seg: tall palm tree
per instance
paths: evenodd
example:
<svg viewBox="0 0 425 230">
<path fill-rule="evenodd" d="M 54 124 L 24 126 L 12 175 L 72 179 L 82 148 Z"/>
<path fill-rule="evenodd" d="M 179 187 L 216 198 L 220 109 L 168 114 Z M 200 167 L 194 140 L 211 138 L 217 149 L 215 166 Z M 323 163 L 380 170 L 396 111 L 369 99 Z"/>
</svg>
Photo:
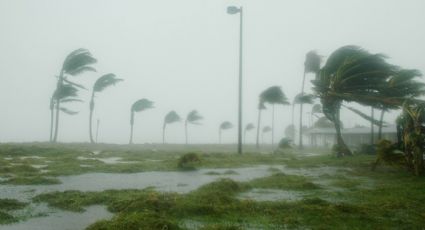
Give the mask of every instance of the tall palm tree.
<svg viewBox="0 0 425 230">
<path fill-rule="evenodd" d="M 75 87 L 69 84 L 64 84 L 58 89 L 56 89 L 51 98 L 50 103 L 50 142 L 53 142 L 54 114 L 55 106 L 58 99 L 61 103 L 61 104 L 65 103 L 74 102 L 82 102 L 82 100 L 77 98 L 78 89 Z M 62 106 L 59 109 L 59 110 L 70 115 L 74 115 L 78 113 L 73 111 L 72 111 Z"/>
<path fill-rule="evenodd" d="M 171 124 L 176 122 L 180 122 L 181 121 L 181 117 L 174 111 L 171 111 L 165 116 L 163 126 L 163 144 L 165 144 L 165 134 L 166 126 L 167 124 Z"/>
<path fill-rule="evenodd" d="M 400 103 L 397 100 L 390 98 L 383 94 L 383 90 L 389 77 L 393 75 L 397 69 L 395 66 L 388 64 L 385 60 L 385 56 L 381 54 L 371 54 L 365 50 L 355 46 L 344 46 L 333 52 L 329 57 L 324 67 L 320 70 L 320 74 L 313 82 L 315 92 L 321 100 L 324 114 L 330 120 L 334 123 L 337 136 L 338 149 L 337 156 L 351 155 L 352 153 L 345 143 L 341 135 L 340 118 L 340 108 L 343 101 L 352 102 L 356 102 L 368 106 L 376 106 L 382 103 Z"/>
<path fill-rule="evenodd" d="M 246 142 L 246 133 L 254 129 L 255 127 L 253 123 L 249 123 L 245 126 L 244 133 L 244 142 Z"/>
<path fill-rule="evenodd" d="M 272 127 L 268 126 L 264 126 L 266 127 L 263 127 L 262 132 L 262 142 L 264 145 L 264 134 L 269 132 L 272 131 Z"/>
<path fill-rule="evenodd" d="M 120 79 L 116 78 L 115 74 L 110 73 L 104 75 L 97 79 L 93 86 L 90 104 L 89 126 L 89 131 L 90 141 L 91 143 L 95 143 L 92 132 L 92 122 L 93 112 L 95 104 L 94 102 L 95 94 L 101 92 L 105 89 L 123 80 L 124 79 Z"/>
<path fill-rule="evenodd" d="M 272 146 L 274 143 L 274 116 L 275 104 L 288 105 L 290 104 L 287 99 L 287 98 L 279 86 L 272 86 L 264 90 L 260 95 L 260 101 L 264 103 L 268 103 L 272 105 L 272 125 L 271 129 L 272 135 Z"/>
<path fill-rule="evenodd" d="M 129 144 L 133 144 L 133 132 L 134 120 L 134 116 L 136 112 L 140 112 L 149 109 L 154 108 L 153 106 L 153 102 L 147 99 L 141 99 L 137 101 L 131 106 L 131 111 L 130 122 L 131 128 Z"/>
<path fill-rule="evenodd" d="M 82 73 L 88 71 L 96 71 L 91 65 L 97 62 L 97 61 L 91 54 L 88 50 L 84 49 L 77 49 L 68 55 L 63 63 L 58 79 L 56 89 L 57 90 L 61 89 L 62 85 L 68 84 L 80 88 L 85 88 L 80 85 L 69 80 L 67 76 L 74 76 Z M 56 115 L 54 135 L 52 139 L 53 142 L 56 142 L 58 137 L 59 121 L 59 111 L 61 111 L 60 106 L 61 102 L 59 98 L 55 98 L 55 105 Z"/>
<path fill-rule="evenodd" d="M 300 92 L 301 97 L 304 96 L 305 90 L 304 92 L 305 84 L 306 74 L 311 73 L 317 74 L 316 75 L 316 79 L 320 70 L 321 58 L 315 51 L 310 51 L 306 54 L 306 58 L 304 64 L 304 70 L 302 83 L 301 90 L 301 94 Z M 301 149 L 303 148 L 302 137 L 302 130 L 303 110 L 303 102 L 301 99 L 300 104 L 300 110 L 299 139 L 299 148 Z"/>
<path fill-rule="evenodd" d="M 295 104 L 299 104 L 300 106 L 300 114 L 301 112 L 299 123 L 299 148 L 302 149 L 303 147 L 303 140 L 302 135 L 303 131 L 303 127 L 302 120 L 303 122 L 302 115 L 303 110 L 302 108 L 303 104 L 313 104 L 314 102 L 313 100 L 314 96 L 310 94 L 299 93 L 294 99 L 293 106 L 293 111 L 294 109 Z"/>
<path fill-rule="evenodd" d="M 185 143 L 188 144 L 188 126 L 189 124 L 200 125 L 199 121 L 203 119 L 203 118 L 199 113 L 197 110 L 192 110 L 187 116 L 185 122 Z"/>
<path fill-rule="evenodd" d="M 231 122 L 225 121 L 221 123 L 219 127 L 219 142 L 221 145 L 222 130 L 227 130 L 233 128 L 233 124 Z"/>
<path fill-rule="evenodd" d="M 261 116 L 261 111 L 266 109 L 265 104 L 264 106 L 264 102 L 260 94 L 260 98 L 259 101 L 260 101 L 258 105 L 258 117 L 257 126 L 256 143 L 256 147 L 258 150 L 259 146 L 259 136 L 260 132 Z"/>
</svg>

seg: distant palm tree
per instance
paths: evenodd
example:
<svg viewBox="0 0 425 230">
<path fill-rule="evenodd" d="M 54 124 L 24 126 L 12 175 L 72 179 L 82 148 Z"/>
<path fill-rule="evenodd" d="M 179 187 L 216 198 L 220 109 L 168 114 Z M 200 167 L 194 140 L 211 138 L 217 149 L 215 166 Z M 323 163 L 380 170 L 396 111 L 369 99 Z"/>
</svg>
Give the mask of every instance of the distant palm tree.
<svg viewBox="0 0 425 230">
<path fill-rule="evenodd" d="M 50 142 L 54 141 L 53 140 L 54 115 L 54 111 L 56 103 L 59 98 L 60 103 L 78 102 L 82 102 L 82 100 L 78 99 L 77 96 L 78 90 L 77 88 L 73 86 L 68 84 L 64 84 L 58 89 L 56 89 L 51 98 L 50 103 Z M 64 107 L 60 107 L 59 110 L 70 115 L 74 115 L 78 113 L 76 112 L 72 111 Z"/>
<path fill-rule="evenodd" d="M 129 144 L 133 144 L 133 132 L 134 120 L 134 116 L 135 112 L 140 112 L 149 109 L 153 108 L 153 102 L 147 99 L 141 99 L 133 103 L 133 104 L 131 108 L 131 115 L 130 120 L 131 130 Z"/>
<path fill-rule="evenodd" d="M 91 65 L 98 61 L 94 58 L 93 58 L 91 54 L 88 50 L 84 49 L 77 49 L 69 54 L 66 58 L 62 66 L 58 79 L 57 84 L 56 91 L 60 90 L 65 84 L 71 85 L 76 87 L 85 89 L 84 87 L 78 84 L 68 80 L 68 76 L 73 76 L 88 71 L 96 71 Z M 60 102 L 61 104 L 60 98 L 55 98 L 55 102 L 54 104 L 56 111 L 56 115 L 54 135 L 51 141 L 56 142 L 58 137 L 59 119 L 59 111 L 61 111 Z"/>
<path fill-rule="evenodd" d="M 318 75 L 320 70 L 321 57 L 314 51 L 310 51 L 306 54 L 306 58 L 304 64 L 304 71 L 301 90 L 301 96 L 303 96 L 305 92 L 304 90 L 305 86 L 305 82 L 306 74 L 309 73 L 316 73 L 316 79 Z M 300 128 L 299 137 L 300 139 L 299 144 L 299 148 L 303 148 L 302 137 L 302 130 L 303 110 L 303 102 L 301 99 L 300 104 L 300 121 L 299 130 Z"/>
<path fill-rule="evenodd" d="M 244 133 L 244 142 L 246 142 L 246 133 L 254 129 L 255 127 L 253 123 L 249 123 L 245 126 Z"/>
<path fill-rule="evenodd" d="M 192 110 L 187 116 L 185 122 L 185 136 L 186 144 L 188 144 L 188 124 L 200 125 L 201 124 L 197 122 L 203 119 L 203 118 L 198 112 L 197 110 Z"/>
<path fill-rule="evenodd" d="M 227 130 L 233 128 L 233 124 L 231 122 L 225 121 L 226 122 L 222 122 L 220 125 L 219 130 L 219 142 L 221 145 L 222 130 Z"/>
<path fill-rule="evenodd" d="M 108 87 L 114 85 L 119 82 L 124 80 L 122 79 L 118 79 L 114 74 L 110 73 L 104 75 L 97 79 L 93 86 L 90 104 L 89 126 L 89 131 L 90 141 L 91 143 L 95 143 L 92 132 L 92 122 L 93 112 L 95 104 L 94 102 L 95 94 L 99 92 L 101 92 Z"/>
<path fill-rule="evenodd" d="M 314 96 L 310 94 L 299 93 L 294 99 L 293 106 L 293 112 L 295 104 L 299 104 L 300 106 L 300 113 L 304 112 L 303 111 L 302 106 L 304 104 L 313 104 L 314 102 L 313 100 Z M 299 148 L 302 149 L 303 147 L 302 134 L 303 132 L 302 115 L 300 115 L 299 126 Z M 295 113 L 291 114 L 294 115 L 294 114 Z"/>
<path fill-rule="evenodd" d="M 274 143 L 274 112 L 275 104 L 288 105 L 290 104 L 287 99 L 287 98 L 279 86 L 272 86 L 264 90 L 260 95 L 260 101 L 264 103 L 268 103 L 272 105 L 272 125 L 271 129 L 272 135 L 272 146 Z"/>
<path fill-rule="evenodd" d="M 165 134 L 166 126 L 167 124 L 171 124 L 176 122 L 180 122 L 181 120 L 180 116 L 174 111 L 170 111 L 165 117 L 164 119 L 163 128 L 163 144 L 165 144 Z"/>
<path fill-rule="evenodd" d="M 265 126 L 264 128 L 263 126 L 262 133 L 262 142 L 264 145 L 264 133 L 266 133 L 272 131 L 272 128 L 269 126 Z"/>
<path fill-rule="evenodd" d="M 260 132 L 261 116 L 261 111 L 266 109 L 265 105 L 264 104 L 264 100 L 263 102 L 260 94 L 260 101 L 258 107 L 258 117 L 257 126 L 256 143 L 256 147 L 258 150 L 259 146 L 259 138 Z"/>
</svg>

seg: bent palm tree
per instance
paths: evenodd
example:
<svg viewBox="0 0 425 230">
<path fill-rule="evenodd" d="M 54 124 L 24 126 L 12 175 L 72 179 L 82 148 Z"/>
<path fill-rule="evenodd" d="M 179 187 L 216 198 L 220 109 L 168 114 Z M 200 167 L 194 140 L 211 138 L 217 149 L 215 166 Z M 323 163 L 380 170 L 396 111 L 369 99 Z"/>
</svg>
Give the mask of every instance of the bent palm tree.
<svg viewBox="0 0 425 230">
<path fill-rule="evenodd" d="M 333 52 L 328 59 L 325 66 L 320 71 L 320 75 L 313 82 L 315 91 L 321 100 L 324 114 L 330 120 L 334 123 L 336 131 L 338 147 L 337 156 L 353 155 L 342 138 L 340 123 L 340 108 L 343 101 L 352 102 L 356 102 L 368 106 L 376 106 L 383 103 L 388 104 L 399 103 L 398 99 L 389 98 L 382 93 L 388 78 L 396 72 L 397 68 L 389 64 L 385 61 L 385 57 L 381 54 L 372 54 L 356 46 L 344 46 Z"/>
<path fill-rule="evenodd" d="M 163 144 L 165 144 L 165 135 L 166 125 L 181 121 L 181 119 L 179 115 L 174 111 L 170 111 L 165 117 L 164 119 L 163 128 Z"/>
<path fill-rule="evenodd" d="M 56 90 L 59 90 L 63 85 L 68 84 L 76 87 L 85 89 L 84 87 L 78 84 L 68 80 L 68 76 L 74 76 L 82 73 L 88 71 L 96 71 L 91 65 L 97 62 L 97 61 L 91 54 L 88 50 L 84 49 L 77 49 L 69 54 L 66 58 L 63 64 L 58 78 Z M 61 111 L 60 106 L 61 102 L 59 98 L 56 98 L 55 101 L 56 117 L 54 135 L 52 139 L 53 142 L 57 142 L 59 123 L 59 111 Z"/>
<path fill-rule="evenodd" d="M 90 104 L 89 126 L 89 131 L 90 141 L 91 143 L 95 143 L 92 132 L 92 120 L 94 107 L 95 103 L 94 102 L 95 94 L 101 92 L 105 89 L 121 81 L 123 81 L 123 79 L 118 79 L 114 74 L 110 73 L 104 75 L 97 79 L 97 80 L 93 86 Z"/>
<path fill-rule="evenodd" d="M 226 122 L 222 122 L 220 125 L 219 130 L 219 142 L 221 145 L 222 130 L 227 130 L 233 128 L 233 124 L 231 122 L 225 121 Z"/>
<path fill-rule="evenodd" d="M 192 110 L 187 116 L 185 122 L 185 140 L 187 145 L 188 143 L 188 124 L 200 125 L 201 124 L 197 122 L 203 119 L 203 118 L 198 112 L 197 110 Z"/>
<path fill-rule="evenodd" d="M 258 150 L 259 146 L 259 137 L 260 131 L 261 115 L 261 111 L 266 109 L 266 108 L 263 101 L 262 100 L 261 95 L 260 97 L 260 101 L 258 107 L 258 117 L 257 126 L 256 143 L 256 147 Z"/>
<path fill-rule="evenodd" d="M 262 142 L 264 145 L 264 134 L 269 132 L 273 130 L 272 129 L 270 126 L 265 126 L 264 128 L 263 126 L 262 133 Z"/>
<path fill-rule="evenodd" d="M 250 123 L 246 125 L 244 131 L 244 142 L 246 142 L 246 133 L 254 129 L 255 127 L 253 123 Z"/>
<path fill-rule="evenodd" d="M 260 95 L 260 101 L 271 104 L 272 106 L 272 125 L 271 129 L 272 135 L 272 147 L 274 143 L 274 114 L 275 104 L 288 105 L 290 104 L 287 99 L 287 98 L 279 86 L 272 86 L 264 90 Z"/>
<path fill-rule="evenodd" d="M 147 99 L 141 99 L 137 101 L 131 106 L 131 113 L 130 122 L 131 128 L 129 144 L 133 144 L 133 134 L 134 118 L 135 112 L 140 112 L 149 109 L 154 108 L 153 106 L 153 102 Z"/>
<path fill-rule="evenodd" d="M 299 148 L 302 149 L 303 147 L 303 140 L 302 136 L 303 130 L 303 113 L 303 104 L 313 104 L 314 102 L 313 100 L 314 96 L 310 94 L 299 93 L 294 99 L 293 105 L 293 109 L 295 104 L 299 104 L 300 106 L 300 111 L 299 130 Z"/>
</svg>

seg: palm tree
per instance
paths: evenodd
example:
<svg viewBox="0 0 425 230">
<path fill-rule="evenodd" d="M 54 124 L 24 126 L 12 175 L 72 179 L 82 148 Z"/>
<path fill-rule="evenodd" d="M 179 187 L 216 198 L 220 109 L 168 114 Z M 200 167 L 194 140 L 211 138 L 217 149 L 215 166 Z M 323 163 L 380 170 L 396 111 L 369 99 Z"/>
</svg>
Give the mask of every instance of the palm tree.
<svg viewBox="0 0 425 230">
<path fill-rule="evenodd" d="M 397 68 L 387 63 L 384 56 L 380 54 L 371 54 L 357 46 L 344 46 L 332 53 L 328 59 L 325 66 L 320 70 L 320 74 L 313 82 L 315 92 L 321 100 L 324 114 L 330 120 L 334 123 L 337 136 L 338 149 L 337 156 L 351 155 L 352 153 L 346 145 L 341 135 L 340 118 L 340 108 L 343 101 L 352 102 L 356 102 L 368 106 L 376 106 L 382 103 L 399 103 L 398 99 L 389 98 L 382 92 L 388 78 L 396 72 Z"/>
<path fill-rule="evenodd" d="M 82 73 L 88 71 L 96 71 L 91 65 L 98 61 L 94 58 L 93 58 L 91 54 L 88 50 L 84 49 L 77 49 L 69 54 L 66 58 L 62 66 L 58 79 L 57 84 L 56 91 L 60 90 L 65 84 L 71 85 L 80 88 L 85 88 L 78 84 L 68 80 L 68 76 L 74 76 Z M 59 111 L 61 111 L 60 102 L 61 104 L 60 98 L 55 98 L 55 103 L 56 115 L 54 135 L 52 139 L 53 142 L 57 142 L 59 123 Z"/>
<path fill-rule="evenodd" d="M 149 109 L 154 108 L 153 106 L 153 102 L 147 99 L 141 99 L 137 101 L 131 106 L 131 113 L 130 122 L 131 128 L 129 144 L 133 144 L 133 134 L 134 118 L 135 112 L 140 112 Z"/>
<path fill-rule="evenodd" d="M 192 110 L 187 116 L 185 122 L 185 136 L 186 144 L 188 144 L 188 124 L 200 125 L 201 124 L 197 122 L 203 119 L 203 118 L 198 112 L 197 110 Z"/>
<path fill-rule="evenodd" d="M 50 142 L 54 141 L 53 140 L 54 115 L 54 111 L 57 100 L 59 100 L 63 105 L 63 103 L 76 102 L 81 102 L 83 101 L 77 98 L 78 89 L 75 87 L 69 84 L 64 84 L 58 89 L 56 89 L 51 98 L 50 103 Z M 59 110 L 70 115 L 74 115 L 78 113 L 73 111 L 72 111 L 62 106 L 59 109 Z"/>
<path fill-rule="evenodd" d="M 306 54 L 306 58 L 304 64 L 304 71 L 301 90 L 300 97 L 304 96 L 305 90 L 304 92 L 306 74 L 311 73 L 315 73 L 317 79 L 317 76 L 320 70 L 321 58 L 315 51 L 310 51 Z M 299 131 L 300 129 L 299 136 L 299 148 L 301 149 L 303 148 L 302 137 L 302 130 L 303 110 L 303 102 L 304 101 L 300 100 L 300 118 Z"/>
<path fill-rule="evenodd" d="M 90 141 L 91 143 L 95 143 L 92 132 L 92 122 L 93 112 L 95 104 L 94 102 L 95 94 L 101 92 L 105 89 L 123 80 L 124 79 L 120 79 L 116 78 L 115 74 L 110 73 L 104 75 L 97 79 L 93 86 L 90 104 L 89 126 L 89 131 Z"/>
<path fill-rule="evenodd" d="M 163 128 L 163 144 L 165 144 L 165 135 L 166 125 L 181 121 L 181 119 L 179 115 L 174 111 L 170 111 L 165 117 L 164 119 Z"/>
<path fill-rule="evenodd" d="M 263 126 L 262 133 L 262 142 L 264 145 L 264 133 L 265 133 L 269 132 L 273 130 L 270 126 L 265 126 L 264 128 Z"/>
<path fill-rule="evenodd" d="M 302 120 L 303 104 L 313 104 L 314 102 L 313 100 L 314 96 L 310 94 L 299 93 L 294 99 L 293 106 L 293 112 L 295 104 L 300 104 L 300 114 L 301 112 L 299 123 L 299 148 L 302 149 L 303 147 L 302 133 L 303 129 L 302 126 L 303 128 Z M 294 115 L 294 113 L 291 114 Z"/>
<path fill-rule="evenodd" d="M 260 131 L 261 115 L 261 111 L 266 109 L 265 104 L 264 106 L 264 102 L 260 94 L 260 97 L 259 102 L 260 100 L 258 107 L 258 117 L 257 126 L 256 143 L 256 147 L 258 150 L 259 146 L 259 137 Z"/>
<path fill-rule="evenodd" d="M 318 117 L 320 116 L 316 115 L 322 113 L 322 108 L 321 104 L 314 104 L 312 108 L 311 113 L 312 118 L 310 119 L 314 120 L 312 119 L 314 115 L 316 118 L 320 118 Z M 312 123 L 313 125 L 313 122 Z"/>
<path fill-rule="evenodd" d="M 274 116 L 275 104 L 288 105 L 290 104 L 287 99 L 287 98 L 279 86 L 272 86 L 264 90 L 260 95 L 260 103 L 268 103 L 272 105 L 272 125 L 271 129 L 272 135 L 272 147 L 274 143 Z"/>
<path fill-rule="evenodd" d="M 233 124 L 231 122 L 225 121 L 226 122 L 222 122 L 219 127 L 219 141 L 220 145 L 221 143 L 222 130 L 227 130 L 233 128 Z"/>
<path fill-rule="evenodd" d="M 255 127 L 253 123 L 249 123 L 245 126 L 244 133 L 244 142 L 246 142 L 246 133 L 254 129 Z"/>
</svg>

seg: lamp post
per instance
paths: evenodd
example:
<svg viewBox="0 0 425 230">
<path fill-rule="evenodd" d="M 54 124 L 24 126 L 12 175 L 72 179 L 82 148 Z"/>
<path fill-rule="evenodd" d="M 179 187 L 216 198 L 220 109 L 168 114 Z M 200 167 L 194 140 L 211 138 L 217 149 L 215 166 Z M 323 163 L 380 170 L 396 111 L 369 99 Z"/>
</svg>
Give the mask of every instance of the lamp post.
<svg viewBox="0 0 425 230">
<path fill-rule="evenodd" d="M 239 87 L 238 98 L 239 96 L 238 105 L 238 153 L 242 155 L 242 38 L 243 18 L 243 7 L 229 6 L 227 9 L 227 13 L 232 15 L 235 14 L 239 13 L 240 17 L 240 25 L 239 46 Z"/>
</svg>

